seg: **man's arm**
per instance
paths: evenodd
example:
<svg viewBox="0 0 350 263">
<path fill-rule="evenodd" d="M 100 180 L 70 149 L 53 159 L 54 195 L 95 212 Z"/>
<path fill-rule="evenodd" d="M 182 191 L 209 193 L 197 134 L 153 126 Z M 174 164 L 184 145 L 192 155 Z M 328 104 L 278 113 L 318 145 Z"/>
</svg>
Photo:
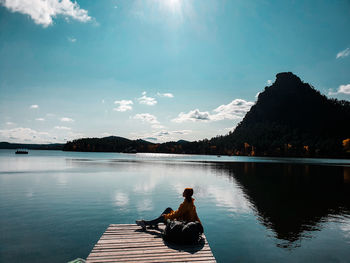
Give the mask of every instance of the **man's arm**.
<svg viewBox="0 0 350 263">
<path fill-rule="evenodd" d="M 173 211 L 167 214 L 165 214 L 163 215 L 165 219 L 165 220 L 169 219 L 171 220 L 177 218 L 181 218 L 184 212 L 184 207 L 183 202 L 176 211 Z"/>
</svg>

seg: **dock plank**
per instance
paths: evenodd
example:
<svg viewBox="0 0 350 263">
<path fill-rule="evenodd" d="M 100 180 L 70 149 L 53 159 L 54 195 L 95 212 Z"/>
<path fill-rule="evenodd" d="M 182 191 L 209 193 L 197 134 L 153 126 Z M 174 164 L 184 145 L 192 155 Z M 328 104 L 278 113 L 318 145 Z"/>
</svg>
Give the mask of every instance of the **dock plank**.
<svg viewBox="0 0 350 263">
<path fill-rule="evenodd" d="M 132 224 L 111 224 L 103 234 L 94 247 L 86 260 L 87 263 L 120 262 L 125 262 L 129 263 L 136 262 L 141 262 L 145 263 L 154 262 L 211 262 L 216 262 L 209 245 L 204 235 L 203 234 L 204 240 L 201 244 L 195 245 L 185 245 L 181 246 L 177 245 L 169 244 L 163 241 L 160 230 L 164 229 L 164 225 L 160 225 L 160 229 L 147 229 L 146 231 L 142 231 L 139 226 Z"/>
</svg>

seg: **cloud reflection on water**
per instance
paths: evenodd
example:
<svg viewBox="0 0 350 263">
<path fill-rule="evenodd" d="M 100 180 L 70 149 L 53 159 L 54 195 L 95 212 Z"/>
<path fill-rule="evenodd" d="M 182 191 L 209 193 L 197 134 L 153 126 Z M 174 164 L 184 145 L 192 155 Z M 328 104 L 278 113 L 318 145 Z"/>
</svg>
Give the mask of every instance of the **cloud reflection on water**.
<svg viewBox="0 0 350 263">
<path fill-rule="evenodd" d="M 231 190 L 232 189 L 223 188 L 215 186 L 208 186 L 208 193 L 210 197 L 215 199 L 216 201 L 216 205 L 220 207 L 224 207 L 228 209 L 230 212 L 234 212 L 242 214 L 245 213 L 249 213 L 251 210 L 249 201 L 246 199 L 241 189 L 235 184 L 233 184 L 233 189 Z"/>
<path fill-rule="evenodd" d="M 346 238 L 350 238 L 350 219 L 346 219 L 348 220 L 344 220 L 340 225 L 340 228 L 343 233 L 345 237 Z M 350 240 L 348 242 L 350 245 Z"/>
<path fill-rule="evenodd" d="M 137 209 L 139 212 L 150 211 L 154 210 L 154 208 L 152 200 L 149 198 L 145 199 L 143 199 L 137 203 Z"/>
<path fill-rule="evenodd" d="M 115 197 L 115 204 L 119 207 L 126 207 L 129 203 L 129 198 L 127 194 L 122 192 L 116 192 Z"/>
</svg>

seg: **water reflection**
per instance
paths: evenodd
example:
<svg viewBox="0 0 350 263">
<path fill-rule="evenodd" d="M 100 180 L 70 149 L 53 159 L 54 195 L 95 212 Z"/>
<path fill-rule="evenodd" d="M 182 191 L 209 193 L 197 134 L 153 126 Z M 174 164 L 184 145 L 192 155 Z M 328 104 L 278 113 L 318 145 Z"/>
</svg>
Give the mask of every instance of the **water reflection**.
<svg viewBox="0 0 350 263">
<path fill-rule="evenodd" d="M 344 222 L 350 215 L 350 167 L 294 164 L 278 164 L 272 165 L 261 163 L 232 163 L 230 164 L 219 164 L 214 167 L 215 170 L 224 170 L 230 177 L 234 178 L 236 182 L 241 188 L 245 195 L 253 206 L 261 223 L 275 233 L 275 237 L 279 240 L 278 246 L 290 248 L 299 246 L 300 240 L 304 237 L 312 237 L 312 231 L 319 230 L 322 226 L 321 222 L 326 222 L 330 220 L 336 220 Z M 232 200 L 225 200 L 225 193 L 221 193 L 219 203 L 231 202 Z M 348 225 L 343 224 L 343 231 L 348 235 Z M 243 199 L 241 208 L 247 207 Z M 240 200 L 233 200 L 236 202 Z"/>
<path fill-rule="evenodd" d="M 137 210 L 140 212 L 149 211 L 153 211 L 154 209 L 153 203 L 151 199 L 147 198 L 145 199 L 144 199 L 139 202 L 138 202 L 137 206 Z"/>
<path fill-rule="evenodd" d="M 115 204 L 119 207 L 123 207 L 127 206 L 129 202 L 129 198 L 127 194 L 121 192 L 117 192 L 115 195 Z"/>
<path fill-rule="evenodd" d="M 233 190 L 223 188 L 223 187 L 212 186 L 208 186 L 208 194 L 213 197 L 216 201 L 216 205 L 220 207 L 220 206 L 225 207 L 228 211 L 242 214 L 249 213 L 250 209 L 250 204 L 248 200 L 244 195 L 242 191 L 238 186 L 237 188 L 237 184 L 233 184 Z"/>
<path fill-rule="evenodd" d="M 343 233 L 346 238 L 350 238 L 350 220 L 348 220 L 344 222 L 340 225 L 340 229 L 344 232 Z M 350 244 L 350 241 L 347 242 Z"/>
</svg>

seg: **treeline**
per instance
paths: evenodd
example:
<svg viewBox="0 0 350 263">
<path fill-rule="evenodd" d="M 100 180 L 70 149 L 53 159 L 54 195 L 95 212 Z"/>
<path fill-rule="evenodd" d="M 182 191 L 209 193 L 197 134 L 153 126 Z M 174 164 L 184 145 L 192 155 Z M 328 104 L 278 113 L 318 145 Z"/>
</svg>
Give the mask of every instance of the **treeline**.
<svg viewBox="0 0 350 263">
<path fill-rule="evenodd" d="M 0 149 L 25 149 L 44 150 L 63 150 L 65 144 L 24 144 L 16 143 L 0 142 Z"/>
<path fill-rule="evenodd" d="M 95 152 L 125 152 L 129 153 L 138 152 L 147 152 L 152 147 L 147 147 L 153 145 L 152 143 L 142 140 L 130 140 L 122 137 L 112 136 L 101 138 L 84 138 L 71 141 L 67 142 L 64 146 L 63 151 L 72 151 Z"/>
<path fill-rule="evenodd" d="M 89 138 L 79 139 L 69 142 L 64 146 L 63 151 L 70 151 L 97 152 L 115 152 L 134 153 L 138 152 L 149 153 L 162 153 L 185 154 L 225 155 L 252 156 L 273 156 L 296 157 L 333 157 L 350 158 L 350 139 L 346 139 L 339 143 L 331 140 L 326 141 L 319 145 L 313 146 L 309 146 L 297 143 L 293 145 L 289 143 L 283 144 L 283 142 L 276 142 L 270 145 L 266 148 L 260 148 L 245 142 L 241 144 L 231 141 L 232 132 L 229 135 L 216 137 L 210 140 L 205 140 L 181 143 L 175 142 L 170 142 L 159 144 L 152 143 L 141 140 L 130 140 L 122 138 L 130 142 L 123 144 L 117 139 L 113 139 L 113 137 L 101 138 Z M 329 151 L 329 145 L 333 145 L 332 152 Z"/>
</svg>

